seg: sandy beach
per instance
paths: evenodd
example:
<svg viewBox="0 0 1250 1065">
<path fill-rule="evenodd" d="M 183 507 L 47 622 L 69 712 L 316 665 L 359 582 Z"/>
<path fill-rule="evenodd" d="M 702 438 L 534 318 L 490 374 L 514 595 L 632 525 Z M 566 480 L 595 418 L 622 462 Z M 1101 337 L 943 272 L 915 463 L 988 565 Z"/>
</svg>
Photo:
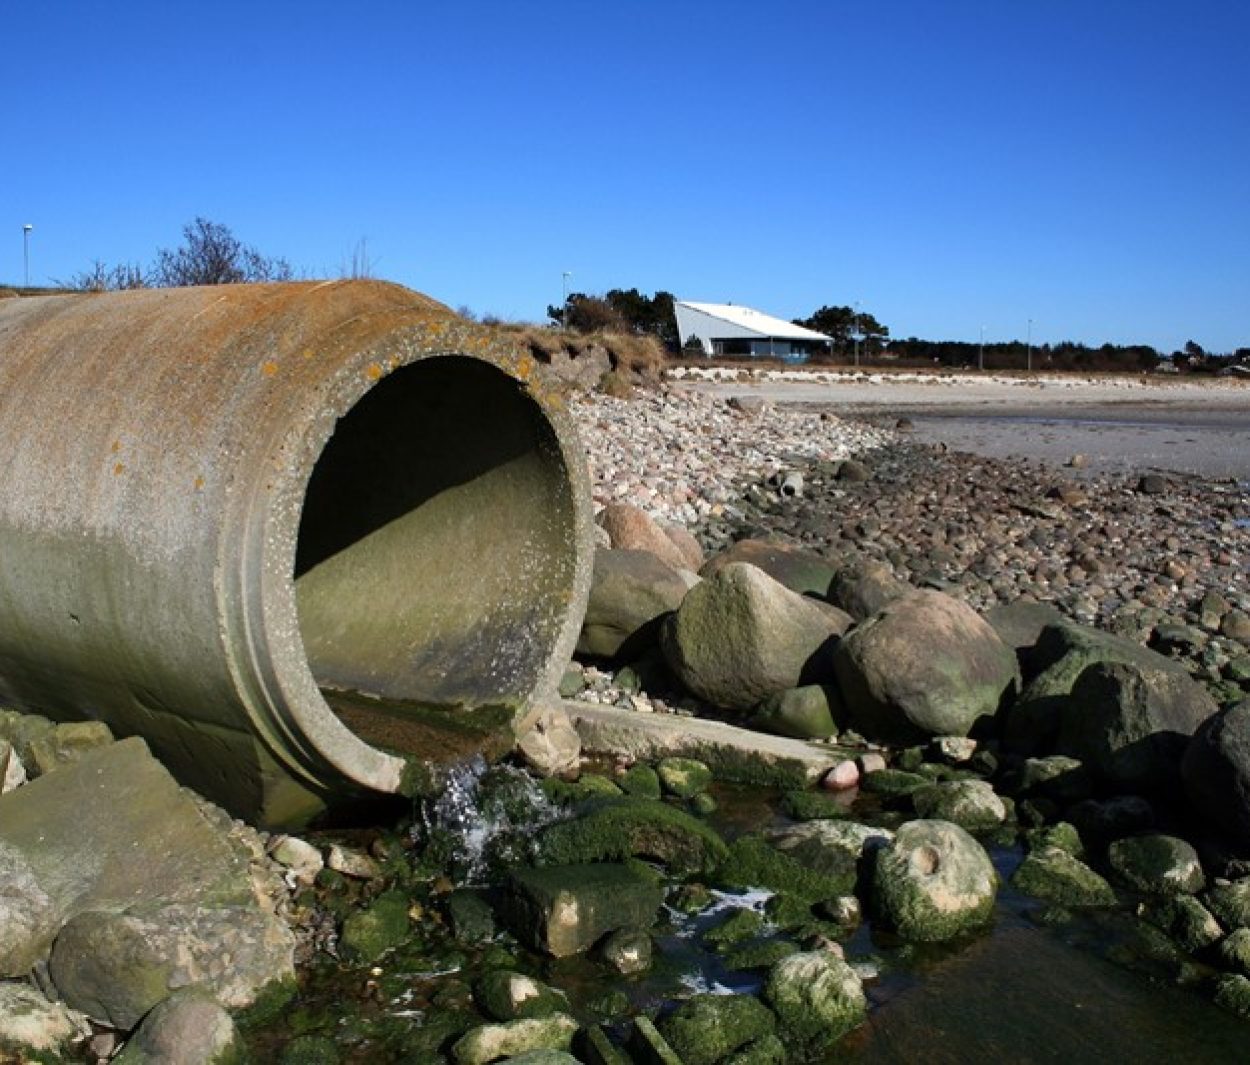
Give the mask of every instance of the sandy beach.
<svg viewBox="0 0 1250 1065">
<path fill-rule="evenodd" d="M 812 405 L 872 419 L 911 418 L 915 439 L 990 457 L 1025 457 L 1063 464 L 1075 454 L 1086 455 L 1091 471 L 1161 470 L 1199 476 L 1250 480 L 1250 385 L 1241 381 L 1216 380 L 1202 381 L 1091 377 L 846 373 L 799 371 L 760 371 L 745 375 L 712 369 L 688 371 L 677 379 L 675 387 L 722 395 L 756 395 L 774 403 Z"/>
</svg>

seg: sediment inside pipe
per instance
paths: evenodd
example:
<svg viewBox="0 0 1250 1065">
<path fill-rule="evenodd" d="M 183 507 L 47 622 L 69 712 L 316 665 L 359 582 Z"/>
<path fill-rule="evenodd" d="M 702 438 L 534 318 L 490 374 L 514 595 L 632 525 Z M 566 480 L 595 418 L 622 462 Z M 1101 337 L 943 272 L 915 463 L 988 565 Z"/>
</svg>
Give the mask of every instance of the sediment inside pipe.
<svg viewBox="0 0 1250 1065">
<path fill-rule="evenodd" d="M 482 360 L 440 355 L 400 368 L 381 381 L 342 417 L 316 463 L 306 491 L 300 523 L 294 574 L 300 635 L 312 674 L 322 689 L 349 690 L 425 707 L 464 708 L 517 704 L 533 692 L 559 638 L 574 577 L 574 556 L 568 549 L 575 518 L 568 480 L 550 424 L 514 379 Z M 339 715 L 365 742 L 377 742 L 377 734 L 363 735 L 358 716 Z"/>
</svg>

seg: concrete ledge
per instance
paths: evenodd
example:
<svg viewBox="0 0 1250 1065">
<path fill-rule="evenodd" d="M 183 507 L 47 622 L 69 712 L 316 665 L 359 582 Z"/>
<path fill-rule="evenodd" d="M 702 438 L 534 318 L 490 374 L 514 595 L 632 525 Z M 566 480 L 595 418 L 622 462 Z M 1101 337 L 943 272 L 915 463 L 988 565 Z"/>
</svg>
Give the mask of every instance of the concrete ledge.
<svg viewBox="0 0 1250 1065">
<path fill-rule="evenodd" d="M 647 713 L 593 705 L 565 699 L 560 703 L 569 716 L 587 753 L 628 755 L 645 761 L 675 755 L 698 758 L 708 764 L 719 779 L 783 787 L 797 787 L 815 783 L 841 756 L 800 740 L 774 736 L 711 720 L 660 713 Z"/>
</svg>

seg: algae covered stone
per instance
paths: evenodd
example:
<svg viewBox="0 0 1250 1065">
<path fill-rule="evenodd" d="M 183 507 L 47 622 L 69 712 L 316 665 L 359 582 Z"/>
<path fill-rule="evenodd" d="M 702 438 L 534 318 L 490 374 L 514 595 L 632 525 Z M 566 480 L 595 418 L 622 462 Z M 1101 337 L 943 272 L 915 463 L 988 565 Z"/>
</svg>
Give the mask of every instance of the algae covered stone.
<svg viewBox="0 0 1250 1065">
<path fill-rule="evenodd" d="M 469 1030 L 452 1046 L 452 1055 L 457 1065 L 487 1065 L 502 1058 L 507 1058 L 538 1050 L 568 1051 L 579 1026 L 572 1017 L 564 1013 L 555 1013 L 543 1018 L 528 1018 L 497 1024 L 482 1025 Z"/>
<path fill-rule="evenodd" d="M 957 780 L 940 782 L 918 790 L 911 797 L 917 813 L 923 818 L 949 821 L 969 831 L 983 831 L 998 827 L 1006 820 L 1006 808 L 1002 800 L 988 783 L 978 780 Z"/>
<path fill-rule="evenodd" d="M 1030 852 L 1012 876 L 1011 884 L 1019 890 L 1054 904 L 1068 906 L 1110 906 L 1116 903 L 1115 893 L 1106 880 L 1067 851 L 1054 846 L 1045 846 Z"/>
<path fill-rule="evenodd" d="M 622 928 L 648 929 L 663 900 L 663 887 L 633 866 L 622 864 L 591 864 L 514 870 L 506 884 L 502 908 L 504 919 L 514 934 L 535 948 L 559 958 L 586 951 L 603 936 Z"/>
<path fill-rule="evenodd" d="M 939 820 L 917 820 L 900 825 L 892 842 L 879 851 L 873 877 L 873 900 L 875 911 L 905 939 L 940 942 L 986 922 L 992 914 L 997 884 L 996 874 L 986 852 L 976 840 L 959 826 Z"/>
<path fill-rule="evenodd" d="M 474 998 L 482 1010 L 492 1019 L 501 1022 L 530 1017 L 539 1017 L 567 1010 L 568 1004 L 564 994 L 525 974 L 509 970 L 494 970 L 484 974 L 474 986 Z"/>
<path fill-rule="evenodd" d="M 739 888 L 760 888 L 792 895 L 810 903 L 847 894 L 853 890 L 856 879 L 855 861 L 832 850 L 824 852 L 826 864 L 824 869 L 814 868 L 797 858 L 776 848 L 760 836 L 743 836 L 730 845 L 728 856 L 716 873 L 717 880 L 725 886 Z"/>
<path fill-rule="evenodd" d="M 344 921 L 340 941 L 344 953 L 348 958 L 364 962 L 375 961 L 388 951 L 400 945 L 408 935 L 408 899 L 400 892 L 393 891 L 382 894 L 365 908 L 349 915 Z"/>
<path fill-rule="evenodd" d="M 843 711 L 835 688 L 828 685 L 805 685 L 777 693 L 764 700 L 751 718 L 749 724 L 756 729 L 778 735 L 802 739 L 819 739 L 834 736 L 837 731 L 835 711 L 840 715 Z"/>
<path fill-rule="evenodd" d="M 763 992 L 764 999 L 778 1017 L 781 1038 L 803 1053 L 817 1052 L 830 1046 L 864 1019 L 867 1005 L 860 979 L 847 963 L 831 952 L 816 951 L 793 954 L 777 963 L 769 972 Z"/>
<path fill-rule="evenodd" d="M 172 1061 L 182 1065 L 231 1065 L 244 1059 L 233 1020 L 208 992 L 198 986 L 178 989 L 147 1014 L 120 1054 L 112 1059 L 115 1065 L 166 1065 Z"/>
<path fill-rule="evenodd" d="M 773 1032 L 776 1022 L 774 1014 L 755 997 L 740 994 L 728 995 L 698 994 L 681 1005 L 658 1024 L 658 1029 L 686 1065 L 715 1065 L 733 1052 Z"/>
<path fill-rule="evenodd" d="M 1195 849 L 1185 841 L 1176 837 L 1155 833 L 1125 838 L 1112 843 L 1108 852 L 1108 861 L 1114 871 L 1129 886 L 1144 893 L 1169 895 L 1197 893 L 1205 886 L 1205 878 L 1199 857 Z"/>
<path fill-rule="evenodd" d="M 713 869 L 724 859 L 726 848 L 719 835 L 701 821 L 666 803 L 646 799 L 625 798 L 618 800 L 605 799 L 591 805 L 577 818 L 550 826 L 539 836 L 538 860 L 544 864 L 569 864 L 640 857 L 659 861 L 677 873 L 696 873 Z"/>
<path fill-rule="evenodd" d="M 706 764 L 696 759 L 680 757 L 666 757 L 657 764 L 656 769 L 663 791 L 679 798 L 691 798 L 705 791 L 712 783 L 712 772 Z"/>
</svg>

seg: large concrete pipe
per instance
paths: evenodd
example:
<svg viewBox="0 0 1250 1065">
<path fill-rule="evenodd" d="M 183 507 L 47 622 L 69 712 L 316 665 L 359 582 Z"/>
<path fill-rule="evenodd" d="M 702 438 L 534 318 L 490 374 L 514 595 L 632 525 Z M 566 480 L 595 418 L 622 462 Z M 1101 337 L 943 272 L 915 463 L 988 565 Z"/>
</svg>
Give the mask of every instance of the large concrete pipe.
<svg viewBox="0 0 1250 1065">
<path fill-rule="evenodd" d="M 252 820 L 271 825 L 298 822 L 345 788 L 400 793 L 422 755 L 394 705 L 386 704 L 390 727 L 372 728 L 355 698 L 352 714 L 333 709 L 324 692 L 344 689 L 422 709 L 503 708 L 517 716 L 552 693 L 575 642 L 589 588 L 590 498 L 577 437 L 559 398 L 543 388 L 530 355 L 503 335 L 464 321 L 433 300 L 391 284 L 355 281 L 142 291 L 0 300 L 0 699 L 58 718 L 100 718 L 122 734 L 141 734 L 181 780 Z"/>
</svg>

